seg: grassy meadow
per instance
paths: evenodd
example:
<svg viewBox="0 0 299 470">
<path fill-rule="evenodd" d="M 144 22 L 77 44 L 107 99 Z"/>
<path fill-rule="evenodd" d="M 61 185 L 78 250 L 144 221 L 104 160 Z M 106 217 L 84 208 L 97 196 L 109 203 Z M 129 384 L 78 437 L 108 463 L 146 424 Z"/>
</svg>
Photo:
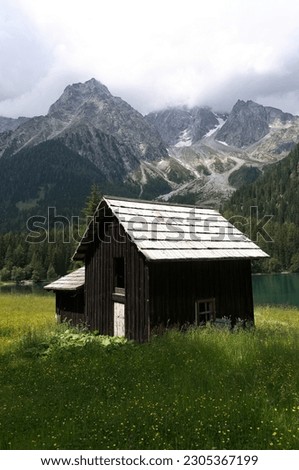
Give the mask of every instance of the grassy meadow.
<svg viewBox="0 0 299 470">
<path fill-rule="evenodd" d="M 54 298 L 29 295 L 16 296 L 0 294 L 0 449 L 299 449 L 299 311 L 295 309 L 271 308 L 258 308 L 256 312 L 256 330 L 231 332 L 209 328 L 184 332 L 170 331 L 163 336 L 153 338 L 150 343 L 142 345 L 70 330 L 66 325 L 56 325 L 54 319 Z"/>
</svg>

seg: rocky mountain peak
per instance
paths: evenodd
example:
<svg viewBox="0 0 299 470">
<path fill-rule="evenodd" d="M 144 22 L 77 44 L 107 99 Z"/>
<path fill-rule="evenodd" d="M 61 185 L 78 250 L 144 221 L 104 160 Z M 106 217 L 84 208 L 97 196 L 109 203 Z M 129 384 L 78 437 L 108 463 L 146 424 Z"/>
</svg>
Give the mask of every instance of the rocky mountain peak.
<svg viewBox="0 0 299 470">
<path fill-rule="evenodd" d="M 66 87 L 63 93 L 60 97 L 49 109 L 48 115 L 57 118 L 63 118 L 70 114 L 74 114 L 83 104 L 89 101 L 98 101 L 98 102 L 113 98 L 107 87 L 93 78 L 84 83 L 77 83 Z"/>
<path fill-rule="evenodd" d="M 49 201 L 65 200 L 65 187 L 74 198 L 73 184 L 81 192 L 79 179 L 87 190 L 91 182 L 98 181 L 106 192 L 144 198 L 160 197 L 164 200 L 172 200 L 177 202 L 198 203 L 208 206 L 218 205 L 232 193 L 233 188 L 256 178 L 265 164 L 282 159 L 298 140 L 299 130 L 299 118 L 275 108 L 261 105 L 252 101 L 238 100 L 230 114 L 215 112 L 206 107 L 173 107 L 151 113 L 144 117 L 121 98 L 113 96 L 105 85 L 93 78 L 84 83 L 76 83 L 65 88 L 61 96 L 51 107 L 47 115 L 28 119 L 24 122 L 0 117 L 0 168 L 5 176 L 2 191 L 3 197 L 0 201 L 0 215 L 10 213 L 15 218 L 16 208 L 24 219 L 28 217 L 25 207 L 31 207 L 33 200 L 44 210 Z M 52 183 L 58 173 L 58 181 L 66 180 L 68 186 Z M 27 174 L 33 177 L 30 183 L 26 183 Z M 18 183 L 24 180 L 26 184 L 24 188 Z M 8 212 L 7 199 L 12 201 Z M 61 169 L 61 175 L 57 168 L 57 159 Z M 45 190 L 45 196 L 41 197 L 41 188 Z M 16 178 L 19 169 L 22 177 Z"/>
<path fill-rule="evenodd" d="M 269 107 L 265 107 L 250 100 L 248 101 L 238 100 L 234 106 L 227 120 L 221 129 L 217 133 L 217 140 L 225 142 L 230 145 L 240 148 L 247 147 L 257 142 L 262 138 L 269 133 L 271 124 L 278 119 L 283 124 L 295 117 L 290 114 L 285 113 L 278 109 Z"/>
<path fill-rule="evenodd" d="M 251 100 L 243 101 L 245 100 L 238 100 L 236 104 L 234 106 L 231 112 L 231 114 L 245 113 L 247 114 L 254 113 L 258 113 L 260 114 L 265 113 L 265 107 Z"/>
<path fill-rule="evenodd" d="M 90 96 L 96 96 L 101 99 L 109 98 L 113 97 L 106 86 L 99 81 L 91 77 L 91 79 L 83 83 L 79 82 L 72 85 L 67 86 L 65 90 L 74 95 L 79 94 L 84 98 L 88 98 Z"/>
<path fill-rule="evenodd" d="M 47 115 L 30 119 L 11 133 L 0 139 L 0 158 L 3 153 L 13 155 L 26 148 L 38 145 L 44 141 L 59 140 L 63 145 L 94 163 L 111 181 L 124 179 L 128 173 L 139 166 L 141 160 L 152 161 L 167 157 L 168 153 L 157 131 L 151 127 L 141 114 L 122 99 L 113 96 L 105 85 L 93 78 L 84 83 L 78 83 L 67 86 L 58 100 L 51 106 Z"/>
</svg>

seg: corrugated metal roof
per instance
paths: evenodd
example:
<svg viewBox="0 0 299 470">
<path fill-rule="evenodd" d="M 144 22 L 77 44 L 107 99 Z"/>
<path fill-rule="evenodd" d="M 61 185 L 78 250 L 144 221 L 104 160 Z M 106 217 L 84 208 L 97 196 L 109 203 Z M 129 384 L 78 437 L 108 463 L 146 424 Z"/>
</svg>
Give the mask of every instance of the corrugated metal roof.
<svg viewBox="0 0 299 470">
<path fill-rule="evenodd" d="M 211 209 L 202 209 L 194 206 L 190 206 L 152 202 L 104 197 L 98 207 L 96 214 L 104 207 L 108 207 L 123 227 L 126 233 L 148 260 L 153 260 L 236 259 L 250 258 L 249 259 L 268 257 L 261 249 L 215 210 Z M 87 229 L 73 259 L 84 259 L 86 249 L 92 238 L 95 223 L 93 220 Z"/>
<path fill-rule="evenodd" d="M 85 282 L 85 267 L 82 267 L 67 275 L 62 277 L 55 281 L 43 287 L 47 290 L 77 290 L 83 287 Z"/>
</svg>

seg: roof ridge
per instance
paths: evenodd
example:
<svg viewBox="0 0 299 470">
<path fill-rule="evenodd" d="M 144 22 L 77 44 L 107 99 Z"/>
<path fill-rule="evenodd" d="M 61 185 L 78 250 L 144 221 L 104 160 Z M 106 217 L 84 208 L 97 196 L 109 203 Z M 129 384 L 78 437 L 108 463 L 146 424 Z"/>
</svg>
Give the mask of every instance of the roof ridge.
<svg viewBox="0 0 299 470">
<path fill-rule="evenodd" d="M 149 200 L 131 198 L 117 197 L 118 196 L 103 195 L 102 199 L 109 200 L 115 200 L 129 202 L 142 203 L 149 204 L 162 205 L 166 205 L 172 207 L 183 207 L 196 209 L 200 209 L 213 211 L 218 212 L 216 209 L 214 209 L 207 207 L 202 207 L 198 205 L 190 204 L 184 204 L 172 203 L 163 201 Z"/>
</svg>

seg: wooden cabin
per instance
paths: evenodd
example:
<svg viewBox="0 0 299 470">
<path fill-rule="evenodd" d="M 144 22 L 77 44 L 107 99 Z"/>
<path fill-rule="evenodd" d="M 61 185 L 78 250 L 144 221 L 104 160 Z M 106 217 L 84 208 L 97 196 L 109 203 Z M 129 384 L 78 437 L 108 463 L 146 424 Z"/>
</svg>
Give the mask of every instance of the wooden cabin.
<svg viewBox="0 0 299 470">
<path fill-rule="evenodd" d="M 84 298 L 85 274 L 85 267 L 83 267 L 45 286 L 44 289 L 54 291 L 56 295 L 56 317 L 58 322 L 68 321 L 73 325 L 77 325 L 85 323 L 85 314 L 84 307 L 85 303 Z"/>
<path fill-rule="evenodd" d="M 85 297 L 84 321 L 93 330 L 98 330 L 100 334 L 122 336 L 142 342 L 148 340 L 153 331 L 172 325 L 203 325 L 209 322 L 220 322 L 228 318 L 233 326 L 239 320 L 252 324 L 254 320 L 251 274 L 251 260 L 268 256 L 216 211 L 190 206 L 103 197 L 73 257 L 85 262 L 85 290 L 79 286 Z M 79 314 L 82 319 L 82 304 L 73 313 L 66 297 L 77 292 L 70 289 L 63 291 L 56 288 L 57 298 L 57 313 L 73 320 Z"/>
</svg>

